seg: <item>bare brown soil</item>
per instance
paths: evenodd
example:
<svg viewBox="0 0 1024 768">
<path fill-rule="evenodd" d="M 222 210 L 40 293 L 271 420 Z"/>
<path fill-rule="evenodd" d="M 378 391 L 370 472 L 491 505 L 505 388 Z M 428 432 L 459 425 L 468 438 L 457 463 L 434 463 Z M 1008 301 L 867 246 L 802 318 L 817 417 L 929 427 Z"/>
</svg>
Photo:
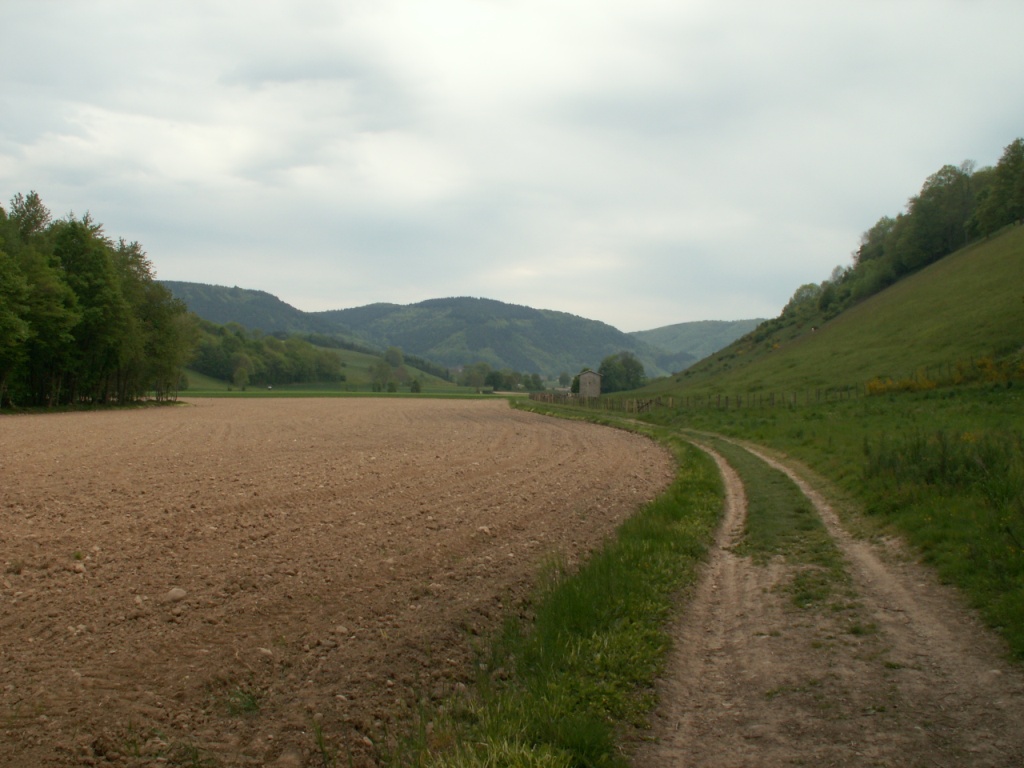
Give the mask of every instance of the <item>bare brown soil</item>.
<svg viewBox="0 0 1024 768">
<path fill-rule="evenodd" d="M 841 601 L 811 609 L 795 606 L 789 588 L 798 567 L 779 559 L 761 566 L 731 549 L 743 536 L 747 493 L 735 472 L 717 455 L 728 490 L 727 513 L 714 554 L 696 592 L 674 630 L 676 641 L 650 740 L 637 751 L 634 763 L 639 768 L 710 766 L 985 766 L 1024 766 L 1024 674 L 1005 660 L 1006 647 L 980 624 L 951 590 L 943 586 L 893 539 L 874 543 L 850 537 L 825 499 L 787 465 L 758 453 L 791 476 L 813 502 L 845 558 L 850 583 Z"/>
<path fill-rule="evenodd" d="M 0 767 L 324 765 L 322 744 L 344 765 L 373 764 L 376 746 L 426 701 L 443 697 L 472 676 L 476 638 L 520 604 L 544 560 L 577 561 L 671 481 L 671 456 L 647 439 L 610 429 L 516 412 L 503 402 L 334 399 L 326 400 L 197 400 L 185 406 L 114 412 L 0 417 Z"/>
</svg>

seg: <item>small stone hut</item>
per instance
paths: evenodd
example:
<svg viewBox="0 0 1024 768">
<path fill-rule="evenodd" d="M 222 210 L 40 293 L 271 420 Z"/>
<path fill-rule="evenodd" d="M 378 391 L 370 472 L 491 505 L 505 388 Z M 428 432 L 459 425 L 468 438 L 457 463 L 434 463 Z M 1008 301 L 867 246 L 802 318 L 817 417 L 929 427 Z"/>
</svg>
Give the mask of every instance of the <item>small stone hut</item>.
<svg viewBox="0 0 1024 768">
<path fill-rule="evenodd" d="M 584 370 L 579 375 L 579 393 L 580 397 L 599 397 L 601 393 L 601 375 L 595 371 L 589 370 Z"/>
</svg>

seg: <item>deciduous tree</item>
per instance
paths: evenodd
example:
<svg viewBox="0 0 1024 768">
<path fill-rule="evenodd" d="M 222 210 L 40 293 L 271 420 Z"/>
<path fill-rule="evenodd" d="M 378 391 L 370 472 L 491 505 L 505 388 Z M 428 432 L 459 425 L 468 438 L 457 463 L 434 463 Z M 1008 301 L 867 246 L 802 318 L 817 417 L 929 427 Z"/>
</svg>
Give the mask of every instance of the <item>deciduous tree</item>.
<svg viewBox="0 0 1024 768">
<path fill-rule="evenodd" d="M 603 359 L 597 372 L 601 375 L 601 386 L 602 392 L 613 392 L 636 389 L 644 385 L 646 380 L 645 373 L 642 363 L 632 352 L 622 351 Z"/>
<path fill-rule="evenodd" d="M 372 385 L 375 391 L 384 391 L 391 380 L 392 382 L 393 372 L 392 366 L 384 359 L 382 358 L 371 366 L 370 372 Z"/>
<path fill-rule="evenodd" d="M 30 191 L 26 196 L 21 193 L 16 193 L 10 202 L 9 218 L 16 224 L 20 236 L 23 241 L 27 242 L 32 236 L 42 234 L 50 224 L 52 219 L 51 213 L 43 203 L 39 195 L 34 191 Z"/>
<path fill-rule="evenodd" d="M 77 297 L 81 318 L 72 331 L 74 338 L 74 350 L 69 368 L 69 383 L 72 399 L 83 398 L 94 401 L 107 401 L 112 393 L 114 376 L 127 335 L 135 330 L 112 261 L 109 245 L 89 218 L 80 220 L 68 219 L 58 223 L 54 245 L 54 253 L 62 269 L 65 280 Z"/>
<path fill-rule="evenodd" d="M 31 331 L 27 318 L 28 307 L 27 302 L 29 291 L 28 283 L 15 260 L 4 251 L 0 249 L 0 405 L 4 404 L 8 377 L 25 358 L 25 341 L 29 338 Z"/>
<path fill-rule="evenodd" d="M 981 234 L 990 234 L 1003 226 L 1018 221 L 1024 220 L 1024 139 L 1018 138 L 1004 149 L 1004 153 L 994 170 L 990 185 L 980 200 L 974 217 Z"/>
</svg>

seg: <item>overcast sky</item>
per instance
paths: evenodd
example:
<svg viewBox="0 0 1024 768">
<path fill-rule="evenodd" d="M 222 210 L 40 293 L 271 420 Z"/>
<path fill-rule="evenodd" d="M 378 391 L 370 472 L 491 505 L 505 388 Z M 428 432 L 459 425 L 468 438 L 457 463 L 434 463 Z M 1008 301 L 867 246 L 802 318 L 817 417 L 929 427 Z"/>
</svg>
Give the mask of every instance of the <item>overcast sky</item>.
<svg viewBox="0 0 1024 768">
<path fill-rule="evenodd" d="M 995 165 L 1007 144 L 1024 134 L 1024 4 L 1021 0 L 700 1 L 696 0 L 341 0 L 202 2 L 0 0 L 0 201 L 34 189 L 57 217 L 88 212 L 113 236 L 141 242 L 161 278 L 262 289 L 305 311 L 474 295 L 577 314 L 632 332 L 690 320 L 775 317 L 799 284 L 824 281 L 836 264 L 848 264 L 862 234 L 883 215 L 896 215 L 929 175 L 945 164 Z"/>
</svg>

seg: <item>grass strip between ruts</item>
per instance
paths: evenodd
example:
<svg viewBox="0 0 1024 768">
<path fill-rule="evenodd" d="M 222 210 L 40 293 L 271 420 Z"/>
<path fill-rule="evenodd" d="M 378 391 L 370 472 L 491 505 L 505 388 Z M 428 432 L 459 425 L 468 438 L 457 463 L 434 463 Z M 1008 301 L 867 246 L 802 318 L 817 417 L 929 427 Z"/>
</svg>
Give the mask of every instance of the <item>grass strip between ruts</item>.
<svg viewBox="0 0 1024 768">
<path fill-rule="evenodd" d="M 755 563 L 763 564 L 780 555 L 794 568 L 793 578 L 786 588 L 796 606 L 802 608 L 818 607 L 834 599 L 846 600 L 848 595 L 837 595 L 837 587 L 845 594 L 848 581 L 842 555 L 811 502 L 790 478 L 744 448 L 725 439 L 702 436 L 698 439 L 720 453 L 742 478 L 747 494 L 747 513 L 743 540 L 735 549 L 738 554 L 751 557 Z"/>
</svg>

